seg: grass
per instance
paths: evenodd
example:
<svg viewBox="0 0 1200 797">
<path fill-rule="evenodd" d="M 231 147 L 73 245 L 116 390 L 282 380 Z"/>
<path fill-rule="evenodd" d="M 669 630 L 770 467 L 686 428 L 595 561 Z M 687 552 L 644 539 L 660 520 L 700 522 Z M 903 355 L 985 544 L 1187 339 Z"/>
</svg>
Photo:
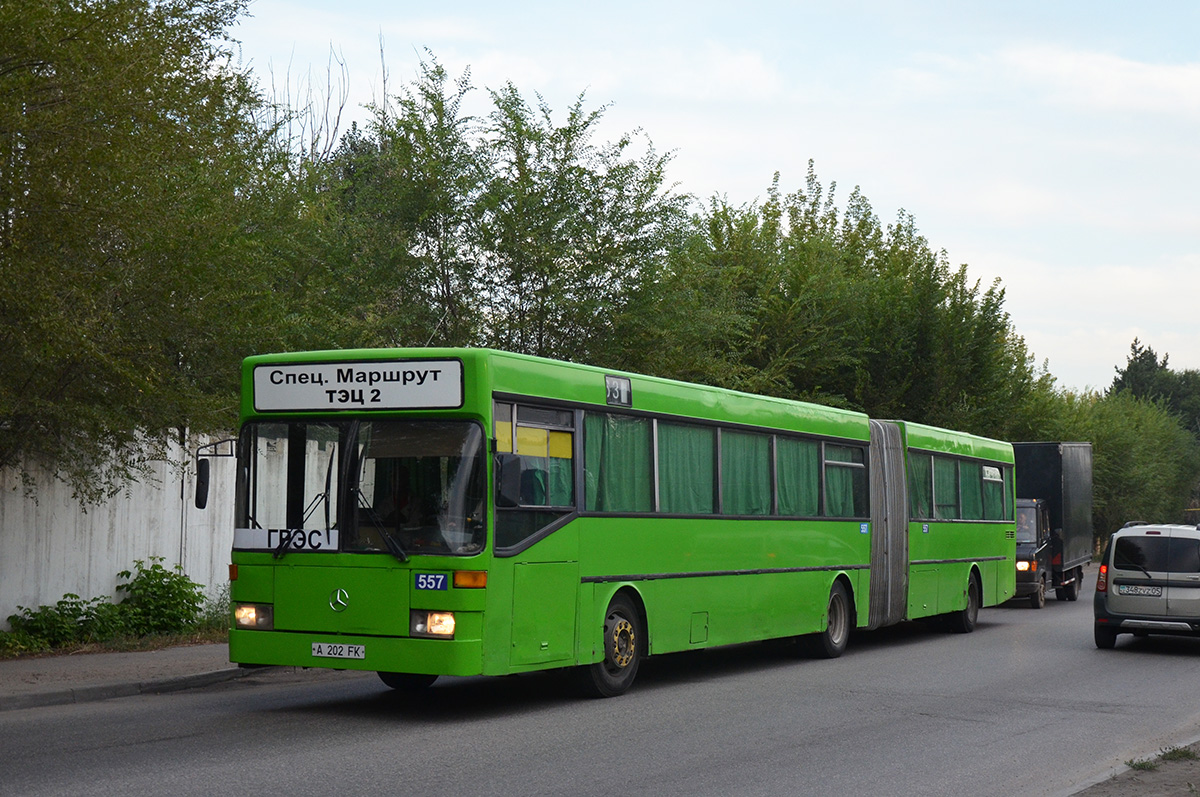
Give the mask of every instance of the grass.
<svg viewBox="0 0 1200 797">
<path fill-rule="evenodd" d="M 1150 759 L 1143 759 L 1137 760 L 1131 759 L 1124 762 L 1130 769 L 1136 771 L 1155 771 L 1158 767 L 1158 763 Z"/>
<path fill-rule="evenodd" d="M 1164 749 L 1160 751 L 1159 759 L 1163 761 L 1188 761 L 1197 760 L 1200 756 L 1190 748 L 1186 747 L 1174 747 Z"/>
<path fill-rule="evenodd" d="M 0 660 L 7 659 L 28 658 L 112 652 L 147 651 L 190 645 L 228 642 L 228 629 L 222 628 L 202 627 L 191 632 L 155 635 L 137 637 L 118 637 L 100 642 L 73 644 L 55 648 L 29 651 L 9 652 L 0 649 Z"/>
<path fill-rule="evenodd" d="M 1185 747 L 1161 748 L 1156 759 L 1130 759 L 1124 763 L 1133 771 L 1153 771 L 1157 769 L 1160 761 L 1165 762 L 1192 761 L 1200 758 L 1191 748 Z"/>
</svg>

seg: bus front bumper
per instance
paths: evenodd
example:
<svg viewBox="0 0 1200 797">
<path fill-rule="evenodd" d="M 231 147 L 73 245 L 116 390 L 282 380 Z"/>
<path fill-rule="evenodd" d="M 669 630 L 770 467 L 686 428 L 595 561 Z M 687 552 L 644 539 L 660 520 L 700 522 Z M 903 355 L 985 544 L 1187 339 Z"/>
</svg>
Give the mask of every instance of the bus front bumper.
<svg viewBox="0 0 1200 797">
<path fill-rule="evenodd" d="M 230 631 L 230 662 L 248 666 L 287 666 L 426 674 L 467 676 L 483 674 L 481 640 L 458 640 L 340 635 L 303 632 L 245 630 L 235 629 Z"/>
</svg>

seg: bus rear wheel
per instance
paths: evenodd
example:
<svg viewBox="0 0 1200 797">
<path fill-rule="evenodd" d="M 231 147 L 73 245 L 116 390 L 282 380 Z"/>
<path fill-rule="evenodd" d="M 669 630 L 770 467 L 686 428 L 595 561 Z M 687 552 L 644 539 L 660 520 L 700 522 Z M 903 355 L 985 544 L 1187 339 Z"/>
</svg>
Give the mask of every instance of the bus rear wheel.
<svg viewBox="0 0 1200 797">
<path fill-rule="evenodd" d="M 582 677 L 583 687 L 589 695 L 597 697 L 614 697 L 622 694 L 630 688 L 636 676 L 645 648 L 644 638 L 645 634 L 640 615 L 633 603 L 626 595 L 617 594 L 609 605 L 603 627 L 604 656 L 603 660 L 583 668 Z"/>
<path fill-rule="evenodd" d="M 969 578 L 966 599 L 966 605 L 962 610 L 951 613 L 948 617 L 949 629 L 955 633 L 969 633 L 974 630 L 976 623 L 981 600 L 981 591 L 977 577 L 973 573 Z"/>
<path fill-rule="evenodd" d="M 392 689 L 403 692 L 414 692 L 421 691 L 431 686 L 438 679 L 437 675 L 382 672 L 377 673 L 382 682 Z"/>
<path fill-rule="evenodd" d="M 831 589 L 827 606 L 825 631 L 809 636 L 805 641 L 809 654 L 819 658 L 838 658 L 845 650 L 848 643 L 852 621 L 852 614 L 850 600 L 844 585 L 839 581 L 835 581 Z"/>
</svg>

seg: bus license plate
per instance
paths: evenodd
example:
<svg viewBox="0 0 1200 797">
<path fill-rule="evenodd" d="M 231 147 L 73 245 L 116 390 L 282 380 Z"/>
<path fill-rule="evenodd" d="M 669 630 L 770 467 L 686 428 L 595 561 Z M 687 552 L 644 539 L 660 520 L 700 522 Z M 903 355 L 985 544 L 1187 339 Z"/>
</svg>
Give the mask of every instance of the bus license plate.
<svg viewBox="0 0 1200 797">
<path fill-rule="evenodd" d="M 1122 584 L 1117 586 L 1117 591 L 1119 595 L 1133 596 L 1162 597 L 1162 586 L 1133 585 L 1126 585 Z"/>
<path fill-rule="evenodd" d="M 312 656 L 316 657 L 348 659 L 365 659 L 365 645 L 331 643 L 312 643 Z"/>
</svg>

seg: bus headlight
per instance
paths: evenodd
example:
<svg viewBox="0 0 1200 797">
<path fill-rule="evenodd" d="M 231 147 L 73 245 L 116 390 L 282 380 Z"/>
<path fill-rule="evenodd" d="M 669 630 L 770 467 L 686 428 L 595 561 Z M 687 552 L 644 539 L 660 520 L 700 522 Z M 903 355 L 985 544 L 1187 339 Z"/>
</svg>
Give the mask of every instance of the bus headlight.
<svg viewBox="0 0 1200 797">
<path fill-rule="evenodd" d="M 453 612 L 442 611 L 410 610 L 410 634 L 414 637 L 439 638 L 453 638 L 455 627 L 455 618 Z"/>
<path fill-rule="evenodd" d="M 233 606 L 234 621 L 236 629 L 273 630 L 273 606 L 269 604 L 238 603 Z"/>
</svg>

